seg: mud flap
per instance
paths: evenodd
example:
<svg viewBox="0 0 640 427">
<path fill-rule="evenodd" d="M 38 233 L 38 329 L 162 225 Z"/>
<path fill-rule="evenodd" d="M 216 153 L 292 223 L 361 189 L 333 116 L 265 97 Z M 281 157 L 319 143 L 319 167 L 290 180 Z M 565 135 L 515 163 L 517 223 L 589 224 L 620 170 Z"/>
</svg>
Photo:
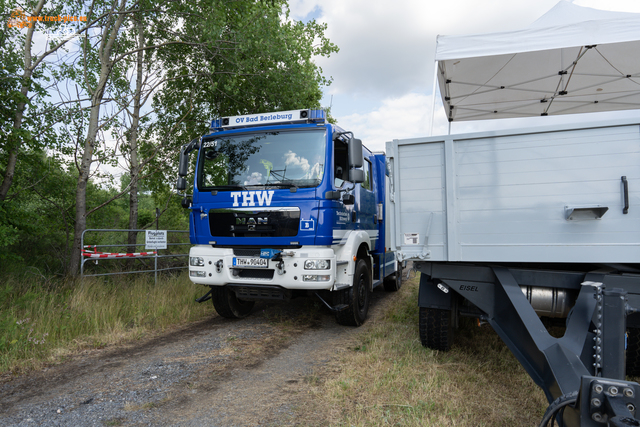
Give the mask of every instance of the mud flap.
<svg viewBox="0 0 640 427">
<path fill-rule="evenodd" d="M 450 310 L 451 308 L 452 294 L 453 292 L 447 285 L 440 283 L 436 285 L 430 278 L 429 276 L 422 274 L 420 278 L 419 297 L 419 307 L 443 309 Z"/>
</svg>

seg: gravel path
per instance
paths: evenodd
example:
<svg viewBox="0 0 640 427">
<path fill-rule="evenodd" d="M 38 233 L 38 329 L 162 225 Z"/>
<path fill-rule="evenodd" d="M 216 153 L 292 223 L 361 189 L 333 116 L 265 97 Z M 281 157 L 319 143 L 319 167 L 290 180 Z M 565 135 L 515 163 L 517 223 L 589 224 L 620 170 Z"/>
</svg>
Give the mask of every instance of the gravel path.
<svg viewBox="0 0 640 427">
<path fill-rule="evenodd" d="M 305 405 L 307 380 L 351 345 L 359 332 L 367 328 L 367 324 L 360 328 L 350 328 L 337 325 L 332 314 L 312 299 L 301 299 L 286 303 L 257 303 L 253 315 L 241 320 L 228 320 L 216 316 L 143 342 L 81 355 L 68 362 L 0 384 L 0 426 L 132 426 L 136 425 L 215 426 L 296 425 L 296 415 Z M 373 295 L 369 321 L 380 315 L 393 296 L 377 288 Z"/>
</svg>

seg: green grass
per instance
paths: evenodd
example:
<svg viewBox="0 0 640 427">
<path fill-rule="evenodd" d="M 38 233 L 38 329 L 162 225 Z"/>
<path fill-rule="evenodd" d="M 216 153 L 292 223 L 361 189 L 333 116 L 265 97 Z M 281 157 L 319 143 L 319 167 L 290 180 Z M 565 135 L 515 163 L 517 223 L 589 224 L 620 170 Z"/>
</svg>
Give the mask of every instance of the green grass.
<svg viewBox="0 0 640 427">
<path fill-rule="evenodd" d="M 533 426 L 538 424 L 547 406 L 543 392 L 536 386 L 489 325 L 478 326 L 469 320 L 457 331 L 452 350 L 446 353 L 425 349 L 419 341 L 417 296 L 418 278 L 406 283 L 398 294 L 388 295 L 394 300 L 382 319 L 370 320 L 356 340 L 331 366 L 309 374 L 305 379 L 310 395 L 298 417 L 303 425 L 368 426 Z M 161 280 L 157 287 L 151 278 L 118 278 L 108 281 L 93 279 L 57 283 L 20 281 L 9 279 L 0 284 L 0 373 L 17 373 L 59 361 L 79 350 L 127 342 L 166 328 L 214 315 L 211 303 L 198 304 L 193 301 L 204 293 L 205 288 L 191 283 L 186 275 Z M 302 319 L 303 324 L 314 323 L 316 302 L 310 299 L 307 318 L 286 305 L 264 315 L 285 334 L 290 334 Z M 227 339 L 235 344 L 240 341 L 231 336 Z"/>
<path fill-rule="evenodd" d="M 317 402 L 317 413 L 325 413 L 322 425 L 351 426 L 537 426 L 547 406 L 543 392 L 536 386 L 489 325 L 479 326 L 469 318 L 457 332 L 452 350 L 446 353 L 426 349 L 421 345 L 418 331 L 417 278 L 405 284 L 382 320 L 378 321 L 359 337 L 357 342 L 332 367 L 330 373 L 315 372 L 314 376 L 321 379 L 310 382 L 311 392 Z M 313 418 L 308 418 L 308 424 L 317 425 Z"/>
<path fill-rule="evenodd" d="M 151 278 L 139 277 L 116 277 L 109 281 L 91 278 L 80 281 L 65 281 L 57 283 L 32 281 L 28 282 L 7 278 L 0 285 L 0 373 L 19 372 L 39 367 L 47 363 L 54 363 L 77 350 L 88 348 L 98 348 L 138 338 L 149 332 L 162 330 L 172 325 L 179 324 L 210 316 L 214 313 L 210 304 L 198 304 L 193 301 L 204 293 L 205 288 L 191 283 L 186 275 L 160 279 L 157 287 Z"/>
</svg>

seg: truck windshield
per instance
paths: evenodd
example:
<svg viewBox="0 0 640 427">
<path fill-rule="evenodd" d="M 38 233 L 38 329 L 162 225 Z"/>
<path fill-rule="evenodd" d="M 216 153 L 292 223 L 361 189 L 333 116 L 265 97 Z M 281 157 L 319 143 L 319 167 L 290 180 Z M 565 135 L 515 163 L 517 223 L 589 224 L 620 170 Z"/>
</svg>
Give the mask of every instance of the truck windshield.
<svg viewBox="0 0 640 427">
<path fill-rule="evenodd" d="M 220 137 L 202 140 L 197 179 L 198 189 L 206 191 L 215 190 L 229 190 L 248 187 L 316 187 L 323 179 L 326 139 L 325 130 L 313 130 L 311 131 L 283 131 L 245 134 Z"/>
</svg>

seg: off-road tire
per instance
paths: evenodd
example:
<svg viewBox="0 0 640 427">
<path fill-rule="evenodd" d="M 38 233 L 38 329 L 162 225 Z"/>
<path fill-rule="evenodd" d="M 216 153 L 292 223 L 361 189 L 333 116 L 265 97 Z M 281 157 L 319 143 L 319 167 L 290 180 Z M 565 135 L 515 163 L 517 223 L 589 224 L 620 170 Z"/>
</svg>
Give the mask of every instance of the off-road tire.
<svg viewBox="0 0 640 427">
<path fill-rule="evenodd" d="M 335 313 L 336 319 L 339 324 L 349 326 L 359 326 L 363 324 L 366 319 L 370 302 L 371 274 L 366 262 L 361 259 L 357 261 L 355 271 L 352 287 L 335 292 L 334 305 L 347 305 L 346 309 L 339 311 Z"/>
<path fill-rule="evenodd" d="M 453 331 L 451 319 L 451 310 L 419 307 L 419 332 L 422 345 L 433 350 L 444 351 L 448 351 L 451 346 L 453 338 Z"/>
<path fill-rule="evenodd" d="M 396 292 L 401 288 L 402 284 L 402 270 L 401 263 L 398 263 L 396 271 L 394 275 L 390 275 L 389 277 L 385 278 L 383 283 L 385 291 L 390 292 Z"/>
<path fill-rule="evenodd" d="M 235 292 L 231 291 L 227 287 L 211 286 L 212 294 L 212 302 L 215 309 L 220 316 L 227 318 L 243 318 L 249 315 L 256 301 L 246 301 L 237 298 Z"/>
<path fill-rule="evenodd" d="M 630 376 L 640 376 L 640 329 L 636 328 L 628 328 L 627 331 L 627 339 L 626 362 L 626 374 Z"/>
</svg>

